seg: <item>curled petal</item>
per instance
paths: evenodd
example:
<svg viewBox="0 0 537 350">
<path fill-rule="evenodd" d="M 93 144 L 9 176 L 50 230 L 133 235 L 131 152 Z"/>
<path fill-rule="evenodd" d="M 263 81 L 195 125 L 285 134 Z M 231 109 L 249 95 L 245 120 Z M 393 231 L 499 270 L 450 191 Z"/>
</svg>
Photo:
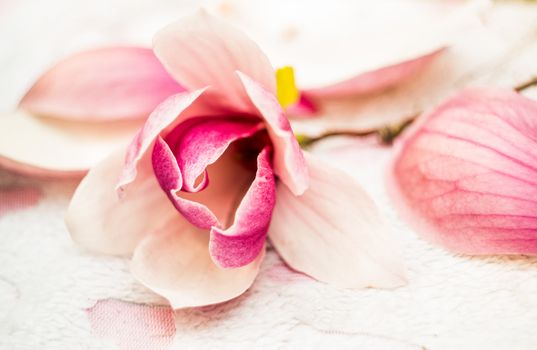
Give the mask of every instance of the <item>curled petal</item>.
<svg viewBox="0 0 537 350">
<path fill-rule="evenodd" d="M 241 72 L 237 72 L 248 95 L 260 114 L 264 119 L 267 126 L 268 132 L 273 144 L 274 150 L 273 160 L 275 173 L 286 186 L 296 195 L 300 195 L 307 189 L 309 181 L 308 174 L 308 170 L 302 152 L 287 118 L 275 96 L 269 92 L 249 77 Z"/>
<path fill-rule="evenodd" d="M 271 219 L 276 198 L 275 187 L 275 180 L 270 161 L 271 157 L 270 146 L 266 146 L 259 155 L 257 159 L 257 169 L 256 176 L 236 211 L 233 225 L 225 230 L 215 227 L 211 228 L 210 252 L 213 259 L 218 265 L 227 268 L 234 268 L 246 265 L 255 260 L 263 248 L 267 232 Z"/>
<path fill-rule="evenodd" d="M 132 190 L 125 196 L 119 198 L 114 189 L 123 165 L 124 151 L 119 151 L 114 153 L 90 170 L 73 195 L 66 214 L 66 225 L 74 241 L 92 251 L 109 254 L 126 255 L 131 254 L 138 243 L 146 234 L 159 228 L 171 218 L 180 216 L 160 189 L 151 169 L 151 165 L 147 163 L 140 164 L 138 176 L 133 184 Z"/>
<path fill-rule="evenodd" d="M 177 193 L 183 187 L 183 180 L 181 172 L 176 159 L 173 153 L 166 142 L 162 138 L 158 137 L 153 148 L 152 158 L 152 162 L 155 175 L 162 189 L 172 202 L 177 210 L 190 222 L 194 225 L 201 228 L 209 228 L 214 225 L 219 225 L 218 219 L 206 205 L 180 197 Z"/>
<path fill-rule="evenodd" d="M 201 9 L 196 15 L 181 20 L 166 27 L 156 34 L 154 38 L 154 51 L 168 71 L 175 79 L 190 90 L 204 88 L 211 85 L 212 97 L 210 103 L 242 110 L 249 110 L 251 106 L 242 86 L 235 73 L 237 69 L 249 75 L 272 93 L 275 94 L 275 73 L 268 59 L 258 46 L 243 33 L 219 19 L 213 17 Z"/>
<path fill-rule="evenodd" d="M 537 203 L 535 199 L 537 192 L 537 103 L 509 90 L 477 89 L 466 91 L 449 100 L 424 117 L 398 145 L 399 149 L 390 172 L 391 191 L 401 211 L 415 228 L 426 238 L 456 252 L 471 254 L 537 254 Z"/>
<path fill-rule="evenodd" d="M 113 120 L 139 118 L 146 118 L 156 106 L 167 97 L 185 90 L 172 79 L 150 49 L 135 47 L 114 47 L 82 52 L 65 59 L 41 76 L 19 103 L 21 108 L 37 115 L 79 120 Z"/>
<path fill-rule="evenodd" d="M 22 173 L 33 175 L 57 177 L 81 177 L 93 166 L 119 147 L 125 147 L 141 125 L 142 121 L 89 122 L 62 120 L 51 118 L 42 118 L 21 110 L 0 116 L 0 166 Z"/>
<path fill-rule="evenodd" d="M 132 182 L 136 178 L 137 172 L 137 164 L 144 156 L 159 134 L 163 133 L 167 130 L 172 130 L 175 126 L 193 116 L 197 115 L 199 104 L 195 105 L 194 103 L 200 96 L 204 90 L 199 90 L 192 92 L 180 93 L 169 97 L 154 110 L 145 122 L 132 141 L 127 150 L 124 166 L 116 188 L 124 190 L 125 186 Z"/>
<path fill-rule="evenodd" d="M 311 185 L 302 196 L 295 197 L 285 186 L 277 186 L 277 200 L 269 233 L 269 237 L 274 246 L 286 263 L 292 268 L 305 273 L 320 281 L 344 288 L 376 287 L 391 288 L 406 284 L 405 271 L 391 235 L 391 229 L 381 216 L 374 204 L 356 181 L 342 171 L 333 168 L 309 154 L 305 153 L 310 173 Z"/>
<path fill-rule="evenodd" d="M 162 230 L 150 233 L 140 244 L 133 255 L 131 269 L 134 276 L 147 287 L 166 298 L 174 309 L 202 306 L 223 302 L 239 296 L 251 286 L 259 271 L 260 265 L 264 257 L 264 248 L 253 262 L 240 268 L 234 269 L 222 269 L 213 263 L 207 248 L 209 241 L 209 234 L 205 231 L 196 228 L 189 224 L 171 221 L 166 224 Z"/>
<path fill-rule="evenodd" d="M 191 223 L 200 228 L 208 229 L 212 227 L 227 227 L 240 200 L 245 194 L 254 177 L 254 173 L 244 167 L 236 156 L 236 149 L 230 148 L 214 163 L 207 168 L 207 176 L 209 180 L 209 185 L 201 191 L 192 193 L 179 191 L 183 184 L 182 174 L 174 155 L 169 146 L 165 141 L 159 138 L 155 144 L 152 157 L 153 169 L 162 189 L 168 196 L 177 210 Z"/>
<path fill-rule="evenodd" d="M 227 149 L 231 143 L 239 139 L 249 137 L 261 129 L 263 123 L 247 118 L 235 118 L 231 117 L 227 118 L 219 117 L 221 118 L 199 118 L 191 119 L 189 123 L 183 123 L 176 128 L 166 137 L 166 141 L 170 144 L 173 149 L 184 180 L 182 189 L 189 192 L 196 192 L 202 188 L 207 182 L 206 172 L 205 170 L 207 166 L 214 163 Z M 196 186 L 195 183 L 197 178 L 205 173 L 204 180 Z"/>
</svg>

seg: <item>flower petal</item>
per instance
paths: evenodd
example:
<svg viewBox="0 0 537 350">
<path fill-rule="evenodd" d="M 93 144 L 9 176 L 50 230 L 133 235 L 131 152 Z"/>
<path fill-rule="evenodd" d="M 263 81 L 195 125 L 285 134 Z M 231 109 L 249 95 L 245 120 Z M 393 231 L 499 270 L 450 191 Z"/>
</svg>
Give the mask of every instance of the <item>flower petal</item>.
<svg viewBox="0 0 537 350">
<path fill-rule="evenodd" d="M 183 186 L 182 190 L 190 192 L 197 192 L 202 186 L 206 185 L 206 179 L 196 187 L 195 185 L 196 179 L 205 172 L 206 167 L 214 162 L 224 153 L 231 143 L 239 139 L 251 136 L 256 132 L 260 130 L 263 125 L 260 121 L 256 121 L 251 118 L 220 118 L 196 118 L 181 124 L 177 127 L 166 137 L 166 141 L 171 147 L 176 158 L 183 177 Z"/>
<path fill-rule="evenodd" d="M 181 222 L 168 222 L 161 231 L 150 233 L 138 246 L 132 258 L 131 270 L 136 279 L 155 292 L 166 298 L 174 309 L 202 306 L 223 302 L 239 296 L 249 288 L 257 276 L 261 263 L 264 257 L 264 249 L 252 263 L 243 267 L 235 269 L 221 269 L 213 263 L 208 252 L 209 234 L 188 224 L 181 224 Z"/>
<path fill-rule="evenodd" d="M 175 126 L 193 116 L 199 115 L 202 104 L 194 104 L 205 90 L 198 90 L 193 92 L 180 93 L 169 97 L 154 110 L 145 122 L 144 126 L 138 132 L 127 149 L 125 164 L 118 182 L 117 188 L 122 190 L 136 178 L 138 162 L 142 159 L 159 134 L 167 130 L 172 130 Z"/>
<path fill-rule="evenodd" d="M 152 158 L 154 172 L 162 188 L 178 211 L 192 224 L 198 227 L 208 229 L 212 227 L 227 227 L 231 216 L 234 212 L 239 199 L 242 198 L 253 178 L 254 173 L 245 168 L 236 157 L 236 151 L 230 148 L 213 164 L 207 168 L 208 178 L 210 183 L 203 191 L 191 193 L 179 191 L 183 184 L 182 175 L 174 155 L 166 142 L 159 137 L 154 146 Z"/>
<path fill-rule="evenodd" d="M 66 119 L 85 120 L 111 120 L 141 118 L 146 118 L 156 106 L 167 97 L 185 90 L 172 79 L 150 49 L 137 47 L 112 47 L 78 53 L 62 61 L 41 76 L 21 100 L 20 107 L 37 115 Z"/>
<path fill-rule="evenodd" d="M 410 59 L 406 61 L 360 74 L 354 77 L 341 82 L 319 88 L 306 90 L 303 92 L 307 98 L 314 99 L 347 96 L 365 94 L 378 92 L 393 86 L 411 77 L 415 74 L 423 69 L 444 52 L 444 48 L 440 48 L 431 53 L 427 53 L 422 56 Z"/>
<path fill-rule="evenodd" d="M 209 248 L 213 260 L 220 266 L 227 268 L 234 268 L 246 265 L 255 260 L 263 248 L 267 232 L 271 219 L 276 197 L 275 190 L 276 186 L 271 164 L 271 151 L 269 145 L 262 150 L 257 159 L 257 170 L 255 179 L 237 209 L 233 225 L 225 230 L 215 227 L 211 228 L 211 236 Z"/>
<path fill-rule="evenodd" d="M 252 77 L 269 91 L 275 94 L 275 73 L 268 59 L 255 43 L 244 34 L 221 20 L 214 18 L 204 11 L 200 11 L 195 15 L 181 20 L 166 27 L 156 34 L 154 38 L 154 51 L 168 71 L 175 79 L 190 90 L 211 86 L 212 103 L 241 110 L 249 110 L 251 106 L 239 80 L 235 74 L 235 70 L 240 70 Z"/>
<path fill-rule="evenodd" d="M 390 173 L 391 191 L 401 212 L 424 237 L 455 252 L 471 254 L 537 254 L 537 205 L 535 199 L 537 192 L 537 103 L 510 90 L 488 89 L 477 89 L 466 91 L 449 100 L 421 119 L 398 145 L 399 150 Z"/>
<path fill-rule="evenodd" d="M 274 94 L 266 90 L 259 84 L 243 73 L 238 71 L 237 73 L 240 78 L 249 97 L 265 121 L 274 149 L 274 155 L 273 160 L 275 173 L 280 179 L 294 194 L 299 195 L 303 193 L 308 187 L 308 170 L 300 147 L 292 131 L 291 126 Z"/>
<path fill-rule="evenodd" d="M 209 228 L 214 225 L 219 225 L 218 219 L 207 206 L 198 202 L 185 199 L 177 195 L 183 185 L 183 180 L 181 172 L 176 159 L 173 153 L 166 142 L 159 136 L 156 141 L 153 149 L 152 158 L 153 169 L 156 177 L 161 187 L 178 211 L 192 224 L 201 228 Z"/>
<path fill-rule="evenodd" d="M 277 201 L 274 210 L 272 223 L 269 230 L 269 238 L 286 263 L 292 268 L 305 273 L 321 281 L 343 288 L 377 287 L 391 288 L 405 284 L 405 271 L 390 235 L 390 227 L 383 219 L 372 201 L 352 177 L 316 159 L 312 155 L 305 153 L 312 184 L 302 196 L 296 197 L 285 186 L 277 186 Z"/>
<path fill-rule="evenodd" d="M 22 173 L 33 175 L 60 177 L 65 176 L 82 177 L 87 170 L 96 164 L 117 148 L 126 146 L 141 125 L 141 121 L 91 122 L 61 120 L 50 118 L 41 118 L 24 111 L 18 110 L 9 114 L 0 116 L 0 166 Z"/>
<path fill-rule="evenodd" d="M 160 189 L 151 169 L 151 165 L 146 162 L 139 165 L 139 173 L 129 193 L 119 199 L 114 189 L 123 165 L 124 151 L 117 151 L 92 169 L 82 181 L 72 197 L 66 216 L 66 225 L 74 241 L 93 251 L 109 254 L 127 255 L 132 253 L 137 244 L 144 235 L 155 230 L 163 225 L 171 218 L 180 216 Z"/>
<path fill-rule="evenodd" d="M 297 84 L 301 90 L 317 89 L 340 83 L 363 74 L 423 57 L 450 45 L 471 30 L 480 25 L 479 16 L 487 1 L 478 0 L 430 1 L 408 0 L 393 1 L 389 0 L 340 0 L 336 5 L 321 1 L 295 0 L 291 3 L 286 0 L 274 0 L 267 2 L 257 2 L 237 0 L 227 0 L 226 12 L 221 8 L 214 8 L 220 15 L 236 24 L 251 36 L 267 53 L 273 65 L 277 67 L 289 65 L 295 67 Z M 337 19 L 337 26 L 332 22 L 330 18 Z"/>
</svg>

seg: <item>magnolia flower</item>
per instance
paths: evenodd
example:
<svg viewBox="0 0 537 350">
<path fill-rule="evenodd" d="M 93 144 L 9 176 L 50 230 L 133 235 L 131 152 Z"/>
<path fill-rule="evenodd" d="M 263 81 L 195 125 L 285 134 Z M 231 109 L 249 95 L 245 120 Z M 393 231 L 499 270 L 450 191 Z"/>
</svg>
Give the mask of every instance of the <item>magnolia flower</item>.
<svg viewBox="0 0 537 350">
<path fill-rule="evenodd" d="M 400 142 L 390 175 L 392 184 L 392 192 L 401 211 L 413 226 L 426 238 L 456 252 L 471 254 L 537 254 L 537 240 L 535 195 L 537 191 L 537 103 L 512 91 L 493 89 L 475 89 L 460 93 L 423 117 Z"/>
<path fill-rule="evenodd" d="M 153 111 L 128 148 L 116 152 L 91 170 L 75 192 L 66 217 L 67 226 L 74 240 L 93 251 L 111 254 L 132 255 L 132 272 L 139 281 L 168 300 L 174 308 L 197 306 L 221 302 L 237 296 L 249 288 L 258 273 L 265 251 L 265 241 L 268 233 L 274 247 L 291 267 L 324 282 L 342 287 L 355 288 L 367 286 L 394 287 L 404 283 L 404 273 L 388 235 L 389 229 L 371 201 L 350 176 L 302 152 L 275 94 L 275 73 L 267 58 L 259 48 L 239 31 L 201 11 L 197 15 L 164 28 L 154 37 L 154 52 L 170 75 L 189 91 L 170 96 Z"/>
</svg>

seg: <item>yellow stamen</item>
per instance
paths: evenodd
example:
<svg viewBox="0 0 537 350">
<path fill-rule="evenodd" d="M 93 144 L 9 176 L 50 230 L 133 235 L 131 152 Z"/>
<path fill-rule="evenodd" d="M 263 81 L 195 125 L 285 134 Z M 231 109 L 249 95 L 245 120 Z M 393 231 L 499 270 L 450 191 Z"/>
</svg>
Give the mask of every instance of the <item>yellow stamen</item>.
<svg viewBox="0 0 537 350">
<path fill-rule="evenodd" d="M 285 108 L 297 102 L 299 98 L 299 92 L 296 86 L 295 82 L 294 71 L 291 66 L 286 66 L 276 70 L 276 74 L 277 96 L 279 103 Z"/>
</svg>

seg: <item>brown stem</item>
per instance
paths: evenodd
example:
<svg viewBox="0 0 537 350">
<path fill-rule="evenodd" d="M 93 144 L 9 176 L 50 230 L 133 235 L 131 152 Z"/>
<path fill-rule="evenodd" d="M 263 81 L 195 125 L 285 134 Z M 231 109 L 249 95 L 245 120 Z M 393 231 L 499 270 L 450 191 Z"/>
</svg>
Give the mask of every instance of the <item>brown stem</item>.
<svg viewBox="0 0 537 350">
<path fill-rule="evenodd" d="M 537 76 L 536 76 L 518 85 L 513 88 L 516 92 L 520 92 L 531 87 L 535 85 L 537 85 Z"/>
<path fill-rule="evenodd" d="M 369 136 L 376 135 L 381 143 L 386 144 L 390 144 L 410 125 L 414 122 L 421 113 L 420 112 L 409 117 L 405 118 L 400 122 L 396 124 L 390 124 L 377 128 L 358 130 L 334 130 L 325 132 L 315 137 L 311 137 L 304 135 L 296 135 L 297 139 L 302 147 L 306 147 L 326 138 L 337 136 L 365 137 Z M 537 76 L 536 76 L 512 88 L 515 92 L 520 92 L 533 86 L 537 85 Z"/>
</svg>

